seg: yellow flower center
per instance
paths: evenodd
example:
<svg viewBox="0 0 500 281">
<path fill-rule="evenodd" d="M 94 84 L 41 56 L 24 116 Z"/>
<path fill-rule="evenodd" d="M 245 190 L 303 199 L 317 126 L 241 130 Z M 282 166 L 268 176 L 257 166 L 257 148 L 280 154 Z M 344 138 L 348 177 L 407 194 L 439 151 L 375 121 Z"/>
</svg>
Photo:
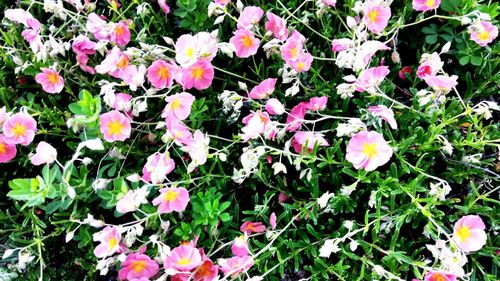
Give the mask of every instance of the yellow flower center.
<svg viewBox="0 0 500 281">
<path fill-rule="evenodd" d="M 490 33 L 488 31 L 484 30 L 482 32 L 477 35 L 477 36 L 481 41 L 485 41 L 489 39 L 490 35 Z"/>
<path fill-rule="evenodd" d="M 117 242 L 118 242 L 116 238 L 113 237 L 109 239 L 108 243 L 109 249 L 113 249 L 117 244 Z"/>
<path fill-rule="evenodd" d="M 58 74 L 54 72 L 50 72 L 47 76 L 48 79 L 51 84 L 54 84 L 58 82 L 59 80 Z"/>
<path fill-rule="evenodd" d="M 2 142 L 0 142 L 0 154 L 3 154 L 7 152 L 6 145 Z"/>
<path fill-rule="evenodd" d="M 298 55 L 299 51 L 299 50 L 296 46 L 289 51 L 290 52 L 290 56 L 292 57 L 296 57 Z"/>
<path fill-rule="evenodd" d="M 372 10 L 368 13 L 368 17 L 369 21 L 373 23 L 377 21 L 378 16 L 379 12 L 376 10 Z"/>
<path fill-rule="evenodd" d="M 446 277 L 439 273 L 434 273 L 431 278 L 430 281 L 445 281 L 447 280 Z"/>
<path fill-rule="evenodd" d="M 245 35 L 240 39 L 242 43 L 245 48 L 251 47 L 253 45 L 253 41 L 251 36 L 247 35 Z"/>
<path fill-rule="evenodd" d="M 191 75 L 192 77 L 197 79 L 201 79 L 204 73 L 204 71 L 201 66 L 196 66 L 198 67 L 194 67 L 191 71 Z"/>
<path fill-rule="evenodd" d="M 164 198 L 164 200 L 169 202 L 172 201 L 176 200 L 178 196 L 178 192 L 173 190 L 169 190 L 165 193 Z"/>
<path fill-rule="evenodd" d="M 297 64 L 297 68 L 300 70 L 303 70 L 305 66 L 305 63 L 304 62 L 300 62 Z"/>
<path fill-rule="evenodd" d="M 186 55 L 191 58 L 192 58 L 194 54 L 194 49 L 191 47 L 190 47 L 186 49 Z"/>
<path fill-rule="evenodd" d="M 186 265 L 191 264 L 191 260 L 185 257 L 182 257 L 181 260 L 180 259 L 177 263 L 177 265 Z"/>
<path fill-rule="evenodd" d="M 180 108 L 181 104 L 179 100 L 180 99 L 174 99 L 171 104 L 171 109 L 175 110 L 176 109 Z"/>
<path fill-rule="evenodd" d="M 19 123 L 16 123 L 14 127 L 11 130 L 11 131 L 14 135 L 15 138 L 17 138 L 21 136 L 25 136 L 27 127 Z"/>
<path fill-rule="evenodd" d="M 365 143 L 361 146 L 363 146 L 363 151 L 362 153 L 368 156 L 369 159 L 372 159 L 378 153 L 377 148 L 377 143 Z"/>
<path fill-rule="evenodd" d="M 113 135 L 118 134 L 120 134 L 122 130 L 123 130 L 125 126 L 120 123 L 120 122 L 115 120 L 115 121 L 110 122 L 107 126 L 109 131 L 109 134 Z"/>
<path fill-rule="evenodd" d="M 169 67 L 167 66 L 160 66 L 158 69 L 157 73 L 159 77 L 163 80 L 169 78 L 170 78 L 171 75 L 170 74 Z"/>
<path fill-rule="evenodd" d="M 435 0 L 427 0 L 425 5 L 429 7 L 434 7 L 435 3 Z"/>
<path fill-rule="evenodd" d="M 472 236 L 471 231 L 470 233 L 470 228 L 466 226 L 464 226 L 459 228 L 456 234 L 459 239 L 463 242 Z"/>
<path fill-rule="evenodd" d="M 126 56 L 121 56 L 121 57 L 117 64 L 115 65 L 120 69 L 124 69 L 128 67 L 129 63 L 129 62 Z"/>
<path fill-rule="evenodd" d="M 142 260 L 138 261 L 133 261 L 132 264 L 132 268 L 136 274 L 142 271 L 146 268 L 146 262 Z"/>
<path fill-rule="evenodd" d="M 115 29 L 115 34 L 118 36 L 122 35 L 124 33 L 124 29 L 122 25 L 120 24 L 118 24 Z"/>
</svg>

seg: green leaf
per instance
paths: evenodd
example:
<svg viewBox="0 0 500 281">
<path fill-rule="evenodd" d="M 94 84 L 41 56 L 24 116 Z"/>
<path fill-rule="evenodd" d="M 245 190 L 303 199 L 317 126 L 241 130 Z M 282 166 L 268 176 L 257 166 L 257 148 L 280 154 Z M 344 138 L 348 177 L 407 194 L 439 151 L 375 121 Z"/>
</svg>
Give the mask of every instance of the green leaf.
<svg viewBox="0 0 500 281">
<path fill-rule="evenodd" d="M 469 56 L 464 56 L 459 59 L 459 64 L 462 65 L 467 65 L 469 62 Z"/>
<path fill-rule="evenodd" d="M 426 43 L 431 44 L 433 44 L 437 42 L 438 38 L 438 36 L 436 35 L 429 35 L 425 37 L 425 39 Z"/>
<path fill-rule="evenodd" d="M 463 0 L 443 0 L 441 3 L 440 8 L 445 11 L 448 12 L 459 12 L 461 7 L 463 6 L 462 1 Z"/>
<path fill-rule="evenodd" d="M 476 66 L 480 66 L 482 63 L 482 58 L 480 57 L 474 56 L 473 55 L 470 59 L 471 64 Z"/>
<path fill-rule="evenodd" d="M 231 218 L 230 217 L 229 213 L 222 213 L 220 216 L 220 220 L 225 223 L 226 222 L 230 221 Z"/>
</svg>

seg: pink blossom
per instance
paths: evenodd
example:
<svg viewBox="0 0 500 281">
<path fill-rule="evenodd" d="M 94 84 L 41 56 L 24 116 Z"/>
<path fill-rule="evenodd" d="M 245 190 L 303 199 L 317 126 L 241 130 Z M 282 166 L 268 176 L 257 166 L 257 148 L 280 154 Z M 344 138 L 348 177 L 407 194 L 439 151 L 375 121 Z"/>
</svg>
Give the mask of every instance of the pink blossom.
<svg viewBox="0 0 500 281">
<path fill-rule="evenodd" d="M 2 127 L 5 122 L 8 118 L 9 116 L 6 110 L 6 106 L 4 106 L 0 108 L 0 127 Z"/>
<path fill-rule="evenodd" d="M 425 82 L 436 91 L 439 91 L 448 92 L 454 87 L 458 84 L 457 81 L 458 77 L 455 75 L 451 76 L 439 75 L 437 76 L 425 76 L 424 79 Z"/>
<path fill-rule="evenodd" d="M 310 154 L 317 144 L 317 146 L 329 146 L 328 142 L 324 139 L 323 134 L 319 133 L 312 132 L 306 131 L 308 132 L 296 132 L 292 141 L 292 145 L 297 154 L 302 152 L 302 147 L 306 144 L 307 144 L 307 148 Z"/>
<path fill-rule="evenodd" d="M 141 253 L 132 253 L 128 255 L 123 263 L 121 263 L 121 268 L 118 275 L 119 279 L 124 280 L 130 280 L 144 278 L 150 278 L 156 275 L 159 270 L 159 266 L 156 261 L 152 260 L 149 256 Z"/>
<path fill-rule="evenodd" d="M 200 90 L 208 89 L 211 85 L 214 77 L 214 69 L 211 63 L 205 60 L 199 60 L 193 64 L 186 69 L 183 70 L 182 83 L 183 87 L 188 90 L 194 87 L 195 89 Z"/>
<path fill-rule="evenodd" d="M 498 28 L 494 25 L 491 23 L 487 21 L 482 21 L 482 22 L 472 25 L 468 28 L 468 32 L 470 33 L 470 39 L 472 40 L 478 44 L 483 47 L 495 40 L 495 39 L 498 35 Z"/>
<path fill-rule="evenodd" d="M 64 79 L 55 71 L 51 69 L 47 68 L 41 68 L 42 73 L 37 74 L 35 77 L 36 82 L 40 84 L 45 92 L 55 94 L 55 93 L 59 93 L 63 90 L 64 86 Z"/>
<path fill-rule="evenodd" d="M 210 141 L 209 137 L 204 134 L 200 131 L 196 130 L 191 141 L 187 145 L 182 148 L 182 150 L 188 153 L 193 162 L 196 166 L 205 164 L 207 159 L 209 147 L 209 143 Z"/>
<path fill-rule="evenodd" d="M 131 109 L 130 101 L 132 100 L 132 96 L 128 94 L 122 93 L 117 93 L 112 107 L 117 110 L 126 112 L 128 117 L 131 117 L 130 111 Z"/>
<path fill-rule="evenodd" d="M 214 3 L 216 3 L 220 5 L 222 7 L 224 7 L 232 1 L 230 0 L 214 0 Z"/>
<path fill-rule="evenodd" d="M 166 2 L 166 0 L 158 0 L 158 3 L 159 5 L 162 10 L 166 15 L 170 13 L 171 10 L 169 6 Z"/>
<path fill-rule="evenodd" d="M 164 60 L 155 60 L 147 70 L 147 77 L 149 82 L 155 87 L 159 89 L 167 88 L 172 86 L 174 77 L 176 72 L 177 68 L 174 64 L 165 62 Z"/>
<path fill-rule="evenodd" d="M 96 72 L 102 74 L 111 73 L 109 74 L 116 78 L 121 78 L 122 74 L 126 69 L 129 65 L 129 61 L 127 56 L 123 54 L 119 48 L 116 45 L 112 50 L 107 53 L 106 57 L 100 64 L 96 66 Z"/>
<path fill-rule="evenodd" d="M 346 160 L 353 164 L 354 168 L 359 169 L 361 168 L 367 171 L 372 171 L 388 162 L 392 156 L 393 152 L 392 148 L 388 144 L 380 133 L 373 131 L 361 131 L 352 136 L 347 147 Z"/>
<path fill-rule="evenodd" d="M 424 64 L 422 65 L 420 65 L 417 70 L 417 75 L 418 77 L 423 79 L 424 77 L 434 75 L 433 72 L 432 67 L 430 65 Z"/>
<path fill-rule="evenodd" d="M 43 46 L 42 38 L 37 31 L 36 31 L 32 29 L 25 29 L 21 34 L 26 41 L 30 44 L 30 49 L 34 52 L 38 52 Z"/>
<path fill-rule="evenodd" d="M 257 25 L 263 16 L 264 12 L 260 7 L 252 6 L 246 6 L 242 11 L 238 19 L 237 28 L 240 29 L 250 29 L 254 26 Z"/>
<path fill-rule="evenodd" d="M 248 239 L 247 235 L 244 234 L 235 238 L 232 245 L 231 246 L 231 250 L 232 254 L 239 257 L 243 257 L 249 255 Z"/>
<path fill-rule="evenodd" d="M 161 194 L 152 201 L 154 206 L 159 206 L 157 211 L 161 214 L 174 212 L 172 211 L 180 212 L 184 211 L 188 204 L 190 200 L 188 192 L 185 188 L 180 187 L 178 188 L 164 188 L 159 190 Z"/>
<path fill-rule="evenodd" d="M 479 216 L 475 215 L 468 215 L 464 216 L 457 221 L 454 226 L 453 240 L 460 249 L 467 253 L 477 251 L 481 249 L 485 245 L 487 240 L 487 236 L 485 232 L 485 224 Z"/>
<path fill-rule="evenodd" d="M 146 184 L 144 186 L 138 189 L 131 189 L 117 202 L 116 207 L 117 212 L 124 214 L 124 213 L 133 212 L 139 208 L 141 204 L 147 204 L 148 202 L 147 197 L 148 193 Z"/>
<path fill-rule="evenodd" d="M 334 52 L 338 52 L 346 50 L 352 48 L 354 45 L 354 41 L 351 39 L 345 38 L 341 38 L 343 39 L 336 39 L 332 40 L 332 51 Z"/>
<path fill-rule="evenodd" d="M 295 29 L 292 33 L 292 34 L 280 48 L 281 55 L 282 59 L 286 61 L 287 62 L 295 61 L 296 60 L 304 53 L 303 46 L 305 42 L 305 38 L 297 31 Z"/>
<path fill-rule="evenodd" d="M 216 280 L 216 277 L 218 277 L 218 267 L 214 265 L 214 264 L 210 259 L 206 258 L 204 258 L 204 260 L 202 264 L 196 269 L 195 274 L 193 280 L 196 281 L 212 281 Z"/>
<path fill-rule="evenodd" d="M 380 84 L 384 79 L 390 72 L 388 66 L 379 66 L 377 67 L 373 67 L 362 71 L 357 79 L 355 83 L 356 87 L 356 91 L 360 92 L 369 91 L 374 91 Z"/>
<path fill-rule="evenodd" d="M 272 98 L 268 100 L 265 106 L 265 110 L 271 115 L 280 115 L 284 113 L 285 111 L 285 109 L 283 105 L 278 99 Z"/>
<path fill-rule="evenodd" d="M 294 107 L 292 109 L 287 117 L 287 122 L 286 120 L 287 127 L 286 127 L 288 131 L 294 131 L 298 130 L 302 126 L 302 122 L 305 116 L 305 115 L 307 108 L 307 102 L 302 102 L 300 103 Z"/>
<path fill-rule="evenodd" d="M 368 29 L 369 30 L 374 33 L 379 33 L 383 31 L 387 25 L 389 20 L 391 16 L 391 11 L 390 7 L 385 7 L 381 5 L 374 1 L 367 3 L 367 5 L 363 12 L 363 19 Z"/>
<path fill-rule="evenodd" d="M 15 144 L 9 144 L 5 142 L 5 138 L 3 134 L 0 134 L 0 163 L 6 163 L 15 158 L 15 157 L 17 153 L 17 149 Z"/>
<path fill-rule="evenodd" d="M 186 126 L 176 118 L 172 115 L 168 115 L 166 119 L 166 123 L 167 131 L 168 135 L 179 145 L 187 145 L 191 143 L 192 139 L 192 134 L 187 126 Z"/>
<path fill-rule="evenodd" d="M 243 223 L 240 228 L 240 231 L 249 235 L 253 233 L 260 233 L 265 232 L 266 228 L 262 223 L 263 222 L 254 222 L 248 221 L 244 223 Z"/>
<path fill-rule="evenodd" d="M 303 53 L 294 60 L 286 62 L 289 63 L 292 68 L 297 72 L 299 73 L 308 71 L 311 67 L 311 66 L 313 59 L 312 55 L 308 53 Z"/>
<path fill-rule="evenodd" d="M 11 21 L 22 24 L 27 28 L 34 29 L 32 30 L 37 31 L 39 30 L 41 25 L 39 21 L 32 16 L 29 12 L 22 9 L 8 9 L 4 11 L 4 16 Z"/>
<path fill-rule="evenodd" d="M 166 269 L 172 268 L 181 271 L 189 271 L 199 266 L 203 263 L 202 258 L 198 250 L 192 246 L 188 245 L 181 245 L 181 246 L 174 248 L 170 253 L 166 260 L 164 265 Z"/>
<path fill-rule="evenodd" d="M 114 24 L 110 37 L 111 42 L 115 43 L 121 47 L 125 46 L 129 43 L 130 39 L 130 31 L 127 22 L 123 21 Z"/>
<path fill-rule="evenodd" d="M 316 111 L 320 111 L 325 109 L 327 104 L 328 98 L 327 96 L 323 96 L 319 97 L 314 97 L 309 100 L 309 101 L 305 106 L 307 110 Z"/>
<path fill-rule="evenodd" d="M 384 105 L 378 105 L 376 106 L 370 106 L 368 109 L 369 112 L 379 117 L 384 120 L 389 124 L 392 129 L 397 129 L 397 123 L 394 117 L 394 112 L 390 109 L 388 108 Z"/>
<path fill-rule="evenodd" d="M 32 164 L 38 166 L 44 164 L 50 164 L 54 162 L 56 160 L 57 156 L 57 152 L 55 148 L 46 142 L 42 141 L 37 145 L 36 149 L 36 153 L 32 156 L 30 158 Z"/>
<path fill-rule="evenodd" d="M 274 92 L 277 79 L 273 78 L 268 78 L 256 86 L 250 91 L 249 96 L 252 99 L 263 99 L 267 98 Z"/>
<path fill-rule="evenodd" d="M 197 41 L 195 37 L 189 34 L 185 34 L 180 36 L 177 40 L 175 44 L 176 57 L 176 61 L 183 67 L 187 67 L 191 65 L 197 61 L 198 57 L 197 50 L 198 46 Z"/>
<path fill-rule="evenodd" d="M 271 12 L 266 12 L 267 22 L 266 20 L 265 26 L 265 30 L 272 33 L 274 37 L 281 41 L 285 41 L 288 37 L 288 30 L 287 25 L 287 21 Z"/>
<path fill-rule="evenodd" d="M 144 78 L 146 74 L 147 70 L 145 66 L 141 64 L 142 65 L 136 66 L 137 65 L 132 65 L 127 68 L 126 68 L 121 77 L 124 83 L 129 86 L 132 91 L 138 90 L 137 89 L 137 88 L 142 86 L 145 80 Z"/>
<path fill-rule="evenodd" d="M 337 0 L 322 0 L 322 4 L 323 3 L 326 5 L 333 7 L 335 7 Z"/>
<path fill-rule="evenodd" d="M 230 275 L 234 277 L 238 275 L 242 272 L 246 272 L 249 268 L 253 266 L 254 262 L 253 258 L 249 256 L 239 257 L 236 256 L 228 259 L 218 259 L 218 263 L 221 270 L 225 275 Z"/>
<path fill-rule="evenodd" d="M 108 226 L 99 232 L 93 235 L 93 241 L 99 241 L 100 243 L 94 250 L 94 255 L 99 258 L 103 258 L 112 255 L 118 251 L 120 247 L 121 235 L 118 227 L 114 226 Z"/>
<path fill-rule="evenodd" d="M 142 177 L 145 181 L 150 182 L 154 184 L 161 184 L 165 180 L 167 175 L 172 172 L 175 167 L 175 163 L 173 159 L 172 160 L 167 152 L 163 153 L 156 152 L 148 157 L 145 165 L 142 170 L 143 175 Z"/>
<path fill-rule="evenodd" d="M 130 119 L 125 115 L 117 110 L 114 110 L 100 115 L 100 131 L 104 136 L 104 138 L 107 142 L 122 141 L 130 137 L 131 132 L 131 128 Z"/>
<path fill-rule="evenodd" d="M 198 32 L 195 37 L 197 46 L 196 52 L 199 59 L 207 60 L 208 61 L 212 61 L 215 56 L 216 56 L 218 49 L 217 37 L 212 34 L 213 33 L 205 32 Z"/>
<path fill-rule="evenodd" d="M 276 229 L 277 224 L 276 223 L 277 218 L 275 213 L 273 213 L 275 212 L 271 213 L 270 217 L 269 221 L 270 219 L 270 225 L 272 230 Z"/>
<path fill-rule="evenodd" d="M 95 52 L 96 43 L 92 41 L 87 37 L 83 35 L 79 35 L 79 36 L 75 38 L 72 44 L 72 47 L 73 51 L 77 54 L 81 54 L 90 55 L 95 54 L 96 50 Z"/>
<path fill-rule="evenodd" d="M 105 40 L 105 41 L 109 40 L 109 32 L 107 26 L 107 22 L 95 13 L 90 13 L 87 18 L 86 29 L 91 33 L 93 33 L 94 37 L 99 40 Z"/>
<path fill-rule="evenodd" d="M 183 120 L 187 118 L 190 114 L 192 105 L 195 100 L 194 96 L 186 92 L 181 93 L 177 94 L 166 97 L 167 104 L 165 108 L 162 113 L 162 117 L 166 118 L 170 115 L 172 115 L 179 120 Z"/>
<path fill-rule="evenodd" d="M 258 50 L 260 44 L 260 40 L 254 37 L 254 35 L 251 31 L 244 29 L 239 29 L 234 32 L 233 38 L 232 36 L 229 41 L 235 48 L 235 53 L 237 57 L 242 58 L 246 58 L 256 54 Z"/>
<path fill-rule="evenodd" d="M 266 112 L 256 111 L 258 112 L 253 112 L 246 116 L 242 121 L 245 126 L 242 130 L 243 133 L 242 136 L 243 141 L 247 141 L 250 139 L 255 139 L 261 134 L 265 132 L 268 125 L 271 121 L 269 116 Z"/>
<path fill-rule="evenodd" d="M 413 0 L 412 3 L 413 9 L 416 11 L 427 11 L 434 10 L 438 8 L 441 2 L 441 0 Z"/>
<path fill-rule="evenodd" d="M 4 143 L 13 145 L 20 144 L 24 146 L 29 145 L 33 141 L 35 134 L 37 130 L 37 125 L 35 119 L 28 114 L 20 112 L 13 115 L 6 120 L 3 125 L 3 132 L 4 136 L 3 141 Z"/>
<path fill-rule="evenodd" d="M 455 281 L 457 280 L 457 276 L 453 274 L 448 273 L 436 272 L 431 271 L 427 273 L 424 278 L 424 281 Z"/>
<path fill-rule="evenodd" d="M 81 69 L 86 72 L 91 74 L 95 74 L 95 69 L 92 67 L 88 66 L 88 56 L 85 54 L 77 54 L 76 57 L 77 62 Z"/>
<path fill-rule="evenodd" d="M 290 197 L 286 194 L 282 192 L 281 191 L 278 195 L 278 201 L 279 203 L 283 203 L 287 201 Z"/>
</svg>

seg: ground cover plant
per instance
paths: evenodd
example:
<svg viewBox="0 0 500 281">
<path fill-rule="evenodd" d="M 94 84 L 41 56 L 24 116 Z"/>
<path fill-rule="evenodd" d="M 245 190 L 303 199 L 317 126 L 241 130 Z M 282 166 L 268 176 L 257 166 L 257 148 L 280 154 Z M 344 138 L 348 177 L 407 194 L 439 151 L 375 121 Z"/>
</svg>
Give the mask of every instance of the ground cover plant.
<svg viewBox="0 0 500 281">
<path fill-rule="evenodd" d="M 0 2 L 0 25 L 0 280 L 287 280 L 424 280 L 428 281 L 499 280 L 499 250 L 500 127 L 498 97 L 500 71 L 496 1 L 464 0 L 327 0 L 277 1 L 185 0 L 169 1 L 81 0 L 24 0 Z"/>
</svg>

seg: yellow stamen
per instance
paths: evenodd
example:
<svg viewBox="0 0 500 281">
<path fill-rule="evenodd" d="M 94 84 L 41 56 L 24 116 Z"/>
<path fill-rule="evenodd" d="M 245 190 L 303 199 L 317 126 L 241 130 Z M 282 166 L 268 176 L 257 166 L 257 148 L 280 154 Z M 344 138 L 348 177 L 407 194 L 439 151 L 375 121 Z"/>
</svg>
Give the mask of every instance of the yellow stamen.
<svg viewBox="0 0 500 281">
<path fill-rule="evenodd" d="M 175 109 L 173 110 L 180 108 L 181 104 L 179 100 L 180 99 L 174 99 L 171 104 L 171 109 Z"/>
<path fill-rule="evenodd" d="M 378 16 L 379 12 L 376 10 L 372 10 L 368 13 L 368 17 L 369 21 L 373 23 L 377 21 Z"/>
<path fill-rule="evenodd" d="M 169 190 L 165 193 L 164 198 L 164 200 L 169 202 L 172 201 L 176 200 L 178 196 L 178 192 L 173 190 Z"/>
<path fill-rule="evenodd" d="M 108 243 L 109 249 L 113 249 L 117 244 L 117 239 L 113 237 L 109 239 Z"/>
<path fill-rule="evenodd" d="M 27 129 L 25 125 L 18 123 L 16 123 L 14 127 L 11 130 L 11 131 L 14 135 L 15 138 L 17 138 L 21 136 L 26 136 L 26 129 Z"/>
<path fill-rule="evenodd" d="M 297 68 L 300 70 L 303 70 L 305 66 L 304 62 L 300 62 L 297 64 Z"/>
<path fill-rule="evenodd" d="M 204 71 L 201 66 L 196 66 L 198 67 L 194 67 L 191 71 L 191 75 L 192 77 L 197 79 L 201 79 L 204 73 Z"/>
<path fill-rule="evenodd" d="M 456 233 L 457 237 L 462 241 L 460 242 L 464 242 L 473 235 L 471 233 L 469 227 L 465 226 L 461 226 Z"/>
<path fill-rule="evenodd" d="M 251 36 L 247 35 L 245 35 L 240 39 L 242 43 L 245 48 L 251 47 L 253 45 L 253 41 Z"/>
<path fill-rule="evenodd" d="M 121 57 L 117 64 L 115 65 L 120 69 L 126 69 L 128 67 L 129 63 L 129 62 L 126 56 L 121 56 Z"/>
<path fill-rule="evenodd" d="M 114 29 L 116 35 L 119 36 L 123 34 L 124 33 L 124 29 L 122 25 L 120 24 L 119 24 L 115 27 L 115 31 Z"/>
<path fill-rule="evenodd" d="M 369 159 L 371 159 L 376 155 L 378 154 L 377 147 L 377 143 L 365 143 L 361 146 L 363 146 L 363 151 L 362 153 L 368 156 Z"/>
<path fill-rule="evenodd" d="M 114 120 L 116 121 L 109 122 L 107 126 L 109 131 L 109 134 L 112 135 L 121 134 L 121 132 L 124 128 L 125 126 L 120 123 L 121 122 Z"/>
<path fill-rule="evenodd" d="M 142 260 L 138 260 L 140 261 L 133 261 L 132 263 L 132 267 L 135 273 L 138 273 L 142 271 L 146 268 L 146 262 Z"/>
<path fill-rule="evenodd" d="M 169 78 L 170 78 L 171 74 L 170 75 L 169 67 L 167 66 L 160 66 L 158 69 L 157 73 L 159 77 L 163 80 Z"/>
<path fill-rule="evenodd" d="M 186 49 L 186 55 L 191 58 L 192 58 L 194 54 L 194 49 L 191 47 L 190 47 Z"/>
<path fill-rule="evenodd" d="M 296 46 L 289 51 L 290 55 L 292 58 L 297 56 L 299 52 L 299 50 Z"/>
<path fill-rule="evenodd" d="M 427 0 L 425 5 L 428 7 L 434 7 L 435 3 L 435 0 Z"/>
<path fill-rule="evenodd" d="M 191 260 L 186 258 L 187 257 L 183 257 L 180 261 L 177 262 L 177 265 L 186 265 L 191 264 Z"/>
<path fill-rule="evenodd" d="M 434 273 L 432 276 L 430 281 L 446 281 L 447 279 L 446 277 L 439 273 Z"/>
<path fill-rule="evenodd" d="M 7 152 L 6 145 L 4 143 L 0 142 L 0 154 L 3 154 Z"/>
<path fill-rule="evenodd" d="M 489 39 L 490 35 L 490 33 L 488 31 L 484 30 L 476 36 L 482 41 L 487 41 Z"/>
<path fill-rule="evenodd" d="M 59 80 L 58 74 L 53 72 L 50 72 L 47 76 L 48 79 L 51 84 L 54 84 L 58 82 Z"/>
</svg>

